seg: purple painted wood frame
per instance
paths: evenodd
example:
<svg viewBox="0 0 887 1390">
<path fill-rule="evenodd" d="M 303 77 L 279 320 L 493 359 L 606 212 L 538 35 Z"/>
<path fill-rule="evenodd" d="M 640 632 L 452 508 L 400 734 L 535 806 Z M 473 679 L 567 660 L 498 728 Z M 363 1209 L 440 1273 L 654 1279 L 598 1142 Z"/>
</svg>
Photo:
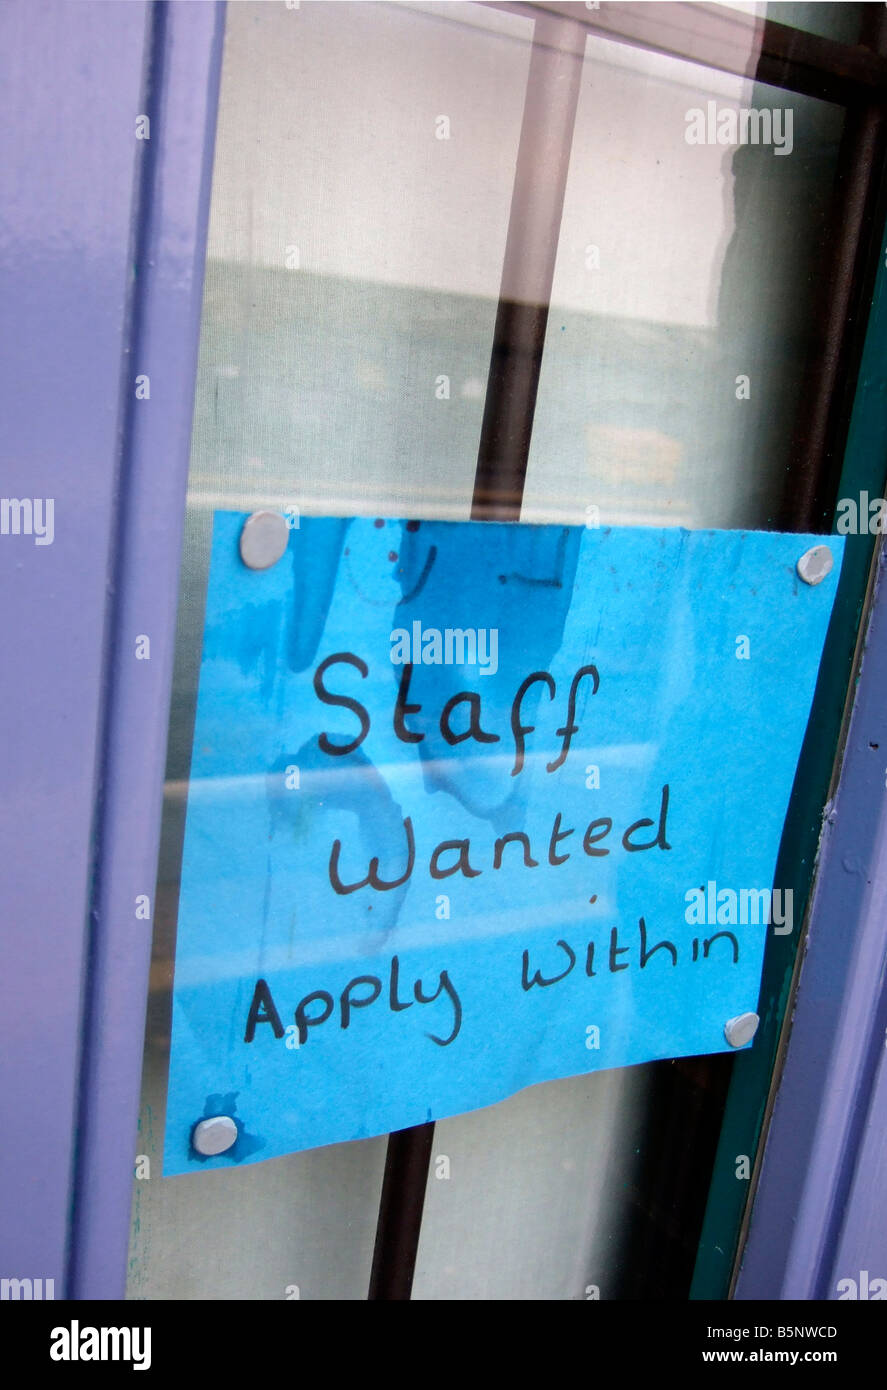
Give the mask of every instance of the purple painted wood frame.
<svg viewBox="0 0 887 1390">
<path fill-rule="evenodd" d="M 4 734 L 0 810 L 0 911 L 2 922 L 0 1090 L 4 1141 L 0 1149 L 0 1276 L 54 1280 L 56 1297 L 62 1296 L 67 1258 L 96 786 L 98 772 L 108 588 L 117 490 L 131 275 L 131 247 L 140 154 L 134 123 L 143 103 L 148 7 L 16 0 L 0 7 L 0 124 L 7 135 L 0 171 L 0 296 L 4 309 L 0 349 L 0 415 L 4 424 L 2 490 L 5 498 L 52 500 L 53 541 L 37 545 L 34 534 L 0 534 L 0 576 L 4 633 L 0 685 L 0 720 Z"/>
<path fill-rule="evenodd" d="M 136 919 L 136 899 L 146 894 L 153 903 L 158 857 L 179 574 L 196 374 L 224 16 L 222 5 L 177 1 L 154 7 L 150 92 L 151 142 L 146 162 L 137 253 L 138 292 L 133 314 L 129 379 L 130 403 L 119 512 L 100 806 L 97 830 L 93 923 L 75 1186 L 71 1297 L 118 1298 L 124 1290 L 153 922 Z M 142 375 L 150 380 L 150 399 L 136 399 L 135 380 Z M 150 660 L 137 659 L 137 642 L 150 639 Z"/>
<path fill-rule="evenodd" d="M 54 1296 L 120 1297 L 124 1284 L 152 924 L 134 918 L 135 896 L 154 892 L 176 608 L 223 22 L 222 5 L 13 0 L 0 8 L 4 77 L 0 90 L 3 128 L 11 132 L 0 171 L 0 297 L 5 307 L 0 386 L 5 433 L 4 498 L 28 499 L 17 534 L 0 534 L 5 634 L 0 696 L 4 743 L 0 863 L 3 1046 L 0 1067 L 4 1143 L 0 1152 L 0 1276 L 55 1281 Z M 135 636 L 150 635 L 151 661 L 134 660 Z M 150 399 L 135 399 L 135 376 L 150 376 Z M 150 139 L 137 139 L 137 117 L 150 116 Z M 55 531 L 48 541 L 48 499 Z"/>
<path fill-rule="evenodd" d="M 834 799 L 827 808 L 810 915 L 806 954 L 801 968 L 785 1064 L 776 1097 L 735 1295 L 737 1299 L 812 1300 L 869 1296 L 873 1279 L 887 1277 L 887 934 L 887 551 L 882 547 L 877 558 L 876 582 L 840 779 Z"/>
</svg>

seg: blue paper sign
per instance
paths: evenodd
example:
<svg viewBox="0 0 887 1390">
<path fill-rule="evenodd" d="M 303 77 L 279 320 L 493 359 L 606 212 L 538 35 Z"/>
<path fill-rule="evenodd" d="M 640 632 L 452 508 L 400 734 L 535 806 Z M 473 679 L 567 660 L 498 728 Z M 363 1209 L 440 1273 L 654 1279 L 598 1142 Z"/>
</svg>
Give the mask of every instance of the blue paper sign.
<svg viewBox="0 0 887 1390">
<path fill-rule="evenodd" d="M 664 1058 L 729 1050 L 725 1024 L 756 1009 L 767 934 L 797 930 L 790 894 L 771 893 L 775 862 L 840 570 L 843 539 L 762 533 L 302 518 L 276 565 L 253 571 L 239 555 L 245 515 L 216 513 L 181 875 L 164 1166 L 168 1175 L 246 1162 L 382 1133 L 488 1105 L 536 1082 Z M 235 1119 L 237 1142 L 214 1157 L 194 1151 L 197 1122 L 221 1114 Z M 836 564 L 818 585 L 798 578 L 797 559 L 815 544 L 828 546 Z"/>
</svg>

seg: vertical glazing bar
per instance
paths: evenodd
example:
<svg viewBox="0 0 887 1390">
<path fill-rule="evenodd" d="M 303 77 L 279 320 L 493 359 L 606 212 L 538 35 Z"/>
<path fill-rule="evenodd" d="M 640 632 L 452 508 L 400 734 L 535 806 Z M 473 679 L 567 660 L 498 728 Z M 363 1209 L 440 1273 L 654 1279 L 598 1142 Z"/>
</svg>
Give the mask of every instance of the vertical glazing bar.
<svg viewBox="0 0 887 1390">
<path fill-rule="evenodd" d="M 407 1301 L 411 1294 L 435 1124 L 428 1123 L 392 1133 L 389 1137 L 369 1294 L 370 1300 Z"/>
<path fill-rule="evenodd" d="M 511 520 L 519 517 L 525 479 L 580 84 L 586 32 L 582 24 L 542 14 L 536 20 L 503 267 L 471 513 L 475 519 Z"/>
<path fill-rule="evenodd" d="M 541 14 L 536 20 L 516 167 L 472 505 L 472 518 L 486 520 L 517 520 L 520 513 L 581 76 L 586 32 L 582 24 Z M 408 1300 L 411 1294 L 434 1131 L 433 1122 L 393 1133 L 389 1138 L 369 1294 L 369 1300 Z"/>
</svg>

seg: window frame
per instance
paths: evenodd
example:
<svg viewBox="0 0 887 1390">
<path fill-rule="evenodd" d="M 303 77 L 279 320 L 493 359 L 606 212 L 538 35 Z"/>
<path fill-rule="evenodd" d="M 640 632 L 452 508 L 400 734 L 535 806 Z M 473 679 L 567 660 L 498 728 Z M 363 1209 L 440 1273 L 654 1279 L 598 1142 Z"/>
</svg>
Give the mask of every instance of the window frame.
<svg viewBox="0 0 887 1390">
<path fill-rule="evenodd" d="M 139 153 L 140 185 L 123 254 L 135 245 L 136 287 L 110 330 L 121 337 L 126 402 L 119 441 L 101 453 L 94 473 L 101 488 L 118 487 L 109 530 L 108 604 L 102 614 L 108 660 L 101 671 L 103 716 L 95 749 L 97 773 L 91 903 L 72 901 L 67 921 L 83 943 L 85 974 L 54 983 L 53 998 L 84 1011 L 78 1108 L 57 1115 L 52 1130 L 78 1142 L 73 1175 L 64 1161 L 46 1170 L 55 1205 L 74 1205 L 65 1292 L 72 1298 L 120 1298 L 124 1294 L 151 940 L 134 915 L 135 898 L 153 890 L 157 865 L 182 532 L 189 458 L 213 152 L 224 29 L 224 4 L 172 2 L 138 9 L 145 24 L 143 85 L 139 91 L 108 90 L 109 121 L 135 119 L 135 104 L 151 119 L 151 139 Z M 755 72 L 744 75 L 850 106 L 853 114 L 847 154 L 849 208 L 823 310 L 831 348 L 811 388 L 818 405 L 815 436 L 799 446 L 807 509 L 820 518 L 838 488 L 836 460 L 843 457 L 875 274 L 883 291 L 884 114 L 887 62 L 867 48 L 839 44 L 768 22 L 755 21 L 761 42 Z M 749 36 L 746 18 L 714 5 L 609 5 L 599 12 L 578 4 L 504 5 L 545 25 L 577 27 L 717 68 L 731 60 L 729 34 Z M 834 1225 L 840 1193 L 850 1191 L 861 1139 L 859 1105 L 887 1106 L 883 1061 L 878 1065 L 883 1006 L 849 969 L 842 978 L 833 1042 L 835 1059 L 854 1028 L 861 1053 L 857 1108 L 837 1127 L 827 1105 L 817 1110 L 812 1145 L 820 1144 L 817 1174 L 831 1173 Z M 381 1217 L 396 1234 L 382 1241 L 376 1298 L 407 1298 L 415 1261 L 430 1135 L 407 1130 L 391 1139 Z M 762 1171 L 761 1212 L 776 1200 L 785 1230 L 797 1177 L 784 1171 L 793 1136 L 777 1111 Z M 811 920 L 811 948 L 820 969 L 833 962 L 837 944 L 827 924 L 832 879 L 822 878 Z M 103 170 L 100 189 L 83 151 L 72 159 L 71 187 L 90 188 L 90 197 L 119 198 L 114 164 Z M 784 1075 L 801 1097 L 813 1091 L 804 1031 L 796 1026 Z M 738 1296 L 753 1297 L 765 1284 L 754 1221 Z M 857 797 L 871 765 L 849 754 L 837 796 Z M 876 951 L 884 943 L 864 893 L 855 906 L 857 928 Z M 57 93 L 45 82 L 32 101 L 30 119 L 51 125 Z M 33 1178 L 21 1161 L 1 1200 L 15 1212 Z M 37 966 L 51 975 L 55 936 L 41 923 L 34 937 Z M 57 1212 L 43 1247 L 55 1271 L 68 1235 Z M 90 78 L 63 65 L 57 81 L 85 102 Z M 492 374 L 488 401 L 493 419 L 515 384 Z M 871 610 L 870 651 L 881 652 L 883 586 Z M 151 377 L 152 400 L 134 404 L 129 373 Z M 151 662 L 131 660 L 134 637 L 151 635 Z M 874 660 L 863 666 L 860 687 L 868 699 L 879 668 Z M 76 1077 L 77 1050 L 70 1039 L 59 1073 Z M 887 860 L 887 847 L 877 837 L 869 849 L 878 874 Z M 36 619 L 51 609 L 53 594 L 42 590 L 33 601 Z M 828 780 L 839 722 L 817 772 Z M 883 485 L 883 469 L 868 452 L 867 473 Z M 729 1277 L 733 1250 L 711 1280 Z M 64 307 L 47 305 L 47 332 Z M 27 1073 L 37 1088 L 46 1073 L 34 1064 Z M 512 481 L 503 505 L 520 509 Z M 41 1229 L 41 1216 L 30 1199 L 31 1229 Z M 827 1168 L 841 1145 L 840 1178 Z M 89 587 L 78 574 L 72 581 L 86 601 Z M 852 1245 L 854 1207 L 843 1225 Z M 678 38 L 676 17 L 694 21 Z M 520 457 L 505 461 L 513 481 Z M 22 844 L 35 833 L 33 824 L 22 828 Z M 34 967 L 17 961 L 20 978 Z M 533 413 L 524 384 L 523 410 Z M 826 1146 L 822 1126 L 834 1127 Z M 38 23 L 58 24 L 56 13 Z"/>
</svg>

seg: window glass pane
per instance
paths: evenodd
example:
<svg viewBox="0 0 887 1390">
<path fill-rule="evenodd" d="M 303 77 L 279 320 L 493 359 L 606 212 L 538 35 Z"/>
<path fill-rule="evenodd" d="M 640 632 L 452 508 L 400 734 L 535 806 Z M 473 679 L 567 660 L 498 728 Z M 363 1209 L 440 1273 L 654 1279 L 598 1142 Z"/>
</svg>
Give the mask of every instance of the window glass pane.
<svg viewBox="0 0 887 1390">
<path fill-rule="evenodd" d="M 160 1176 L 178 885 L 213 508 L 250 509 L 297 503 L 307 513 L 468 516 L 529 56 L 530 21 L 473 5 L 302 4 L 296 11 L 282 5 L 239 3 L 228 6 L 190 473 L 139 1145 L 152 1175 L 135 1181 L 129 1291 L 136 1298 L 285 1298 L 358 1299 L 367 1295 L 386 1141 L 379 1138 L 234 1169 L 172 1179 Z"/>
<path fill-rule="evenodd" d="M 829 217 L 844 112 L 835 107 L 601 38 L 588 38 L 521 519 L 581 523 L 594 505 L 603 524 L 769 529 L 782 496 L 785 467 L 812 335 L 815 285 L 828 250 Z M 687 1296 L 729 1059 L 713 1059 L 712 1072 L 688 1059 L 538 1086 L 492 1110 L 441 1121 L 435 1129 L 435 1154 L 450 1158 L 451 1181 L 429 1178 L 414 1292 L 417 1298 L 560 1299 Z M 780 136 L 791 112 L 792 153 L 780 156 L 771 145 L 688 144 L 688 111 L 753 107 L 778 112 Z M 675 1116 L 694 1117 L 692 1126 L 675 1133 Z M 737 381 L 749 377 L 748 397 Z"/>
<path fill-rule="evenodd" d="M 299 507 L 307 514 L 469 517 L 533 32 L 533 19 L 478 4 L 301 3 L 300 8 L 244 2 L 228 6 L 186 523 L 139 1150 L 153 1167 L 135 1181 L 129 1294 L 132 1298 L 365 1298 L 385 1156 L 385 1137 L 177 1179 L 160 1177 L 177 900 L 213 510 Z M 828 219 L 843 121 L 840 109 L 593 36 L 586 53 L 521 520 L 582 522 L 593 505 L 605 525 L 772 526 L 811 341 L 811 287 L 828 252 Z M 707 1188 L 695 1179 L 713 1153 L 723 1091 L 693 1059 L 557 1081 L 437 1125 L 413 1295 L 418 1299 L 567 1298 L 642 1296 L 681 1296 L 687 1289 Z M 688 111 L 766 106 L 783 142 L 790 114 L 792 149 L 686 141 Z M 698 1099 L 699 1126 L 682 1132 L 667 1088 Z M 634 1260 L 644 1242 L 663 1252 L 658 1284 Z"/>
<path fill-rule="evenodd" d="M 259 494 L 269 502 L 299 500 L 305 510 L 468 517 L 529 56 L 529 21 L 474 5 L 305 4 L 297 12 L 263 4 L 231 6 L 217 143 L 191 483 L 203 506 L 249 506 Z"/>
<path fill-rule="evenodd" d="M 817 303 L 813 288 L 828 257 L 829 214 L 844 113 L 837 107 L 599 38 L 590 38 L 576 124 L 522 518 L 582 521 L 588 504 L 599 507 L 601 523 L 771 528 L 781 499 L 784 474 Z M 716 122 L 751 107 L 768 113 L 786 155 L 774 144 L 687 143 L 696 128 L 690 113 L 700 112 L 706 138 L 730 127 Z"/>
</svg>

